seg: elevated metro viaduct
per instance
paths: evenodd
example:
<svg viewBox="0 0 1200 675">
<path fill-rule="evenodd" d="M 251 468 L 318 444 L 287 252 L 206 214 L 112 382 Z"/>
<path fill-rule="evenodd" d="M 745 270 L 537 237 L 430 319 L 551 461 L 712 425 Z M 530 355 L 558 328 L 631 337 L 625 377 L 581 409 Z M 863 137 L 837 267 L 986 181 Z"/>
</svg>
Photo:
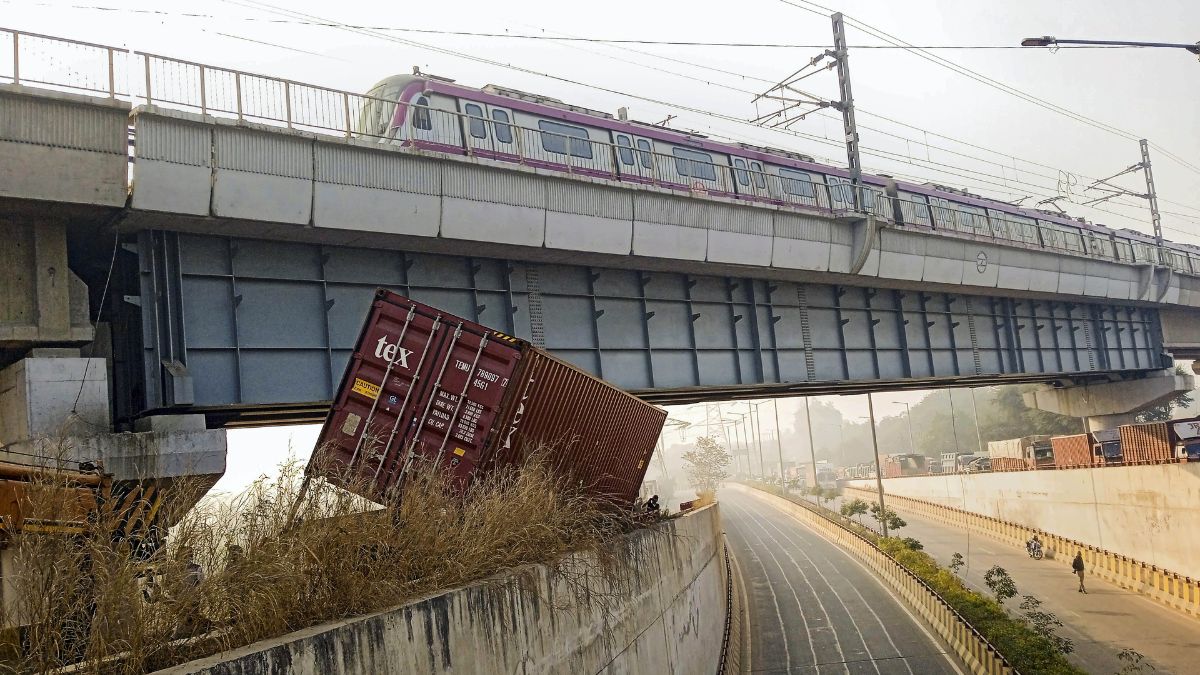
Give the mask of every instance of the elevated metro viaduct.
<svg viewBox="0 0 1200 675">
<path fill-rule="evenodd" d="M 0 85 L 0 226 L 5 280 L 0 316 L 0 354 L 8 378 L 24 382 L 24 396 L 5 395 L 5 449 L 53 433 L 99 438 L 107 430 L 140 430 L 164 448 L 185 433 L 199 440 L 186 460 L 223 455 L 224 437 L 195 436 L 223 426 L 320 420 L 374 288 L 382 285 L 533 341 L 595 373 L 659 403 L 1011 382 L 1104 383 L 1144 379 L 1170 366 L 1173 346 L 1196 349 L 1195 334 L 1176 334 L 1196 321 L 1200 278 L 1167 267 L 1130 264 L 1020 245 L 987 236 L 912 230 L 868 216 L 756 205 L 464 156 L 431 155 L 376 143 L 130 104 L 115 97 L 100 99 Z M 130 464 L 157 472 L 155 459 Z"/>
</svg>

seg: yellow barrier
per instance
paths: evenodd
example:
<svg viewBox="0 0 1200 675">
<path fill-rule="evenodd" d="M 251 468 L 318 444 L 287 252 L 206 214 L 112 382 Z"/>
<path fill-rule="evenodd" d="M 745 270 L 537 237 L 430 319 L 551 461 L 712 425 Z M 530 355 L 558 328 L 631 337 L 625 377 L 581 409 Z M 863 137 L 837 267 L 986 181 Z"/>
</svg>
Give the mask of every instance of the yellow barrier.
<svg viewBox="0 0 1200 675">
<path fill-rule="evenodd" d="M 1042 540 L 1046 558 L 1069 566 L 1076 551 L 1082 552 L 1087 569 L 1095 576 L 1120 587 L 1143 595 L 1194 618 L 1200 618 L 1200 581 L 1056 534 L 972 512 L 919 499 L 886 493 L 888 503 L 952 526 L 984 534 L 1003 542 L 1022 547 L 1036 533 Z M 846 485 L 845 490 L 860 493 L 866 497 L 875 497 L 874 491 Z"/>
<path fill-rule="evenodd" d="M 782 510 L 811 526 L 817 532 L 855 555 L 872 569 L 900 595 L 908 605 L 930 625 L 974 675 L 1013 675 L 1017 673 L 997 651 L 948 604 L 921 580 L 872 543 L 801 505 L 771 493 L 738 485 L 728 487 L 743 490 L 773 503 Z"/>
</svg>

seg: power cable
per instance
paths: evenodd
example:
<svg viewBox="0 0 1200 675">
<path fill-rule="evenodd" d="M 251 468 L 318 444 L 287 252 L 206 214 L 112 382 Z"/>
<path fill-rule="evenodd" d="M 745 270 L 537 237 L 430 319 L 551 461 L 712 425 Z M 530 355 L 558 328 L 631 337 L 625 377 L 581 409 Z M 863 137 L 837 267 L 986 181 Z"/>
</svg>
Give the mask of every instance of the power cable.
<svg viewBox="0 0 1200 675">
<path fill-rule="evenodd" d="M 530 34 L 419 28 L 381 25 L 351 24 L 324 20 L 266 19 L 251 17 L 236 17 L 241 21 L 300 25 L 420 34 L 546 41 L 698 47 L 809 49 L 833 49 L 832 45 L 822 44 L 768 43 L 758 42 L 722 42 L 589 37 L 576 36 L 564 37 Z M 173 12 L 162 10 L 114 7 L 94 5 L 61 5 L 43 2 L 20 2 L 25 6 L 40 6 L 58 9 L 72 9 L 193 18 L 225 20 L 230 18 L 191 12 Z M 998 45 L 926 45 L 918 48 L 936 50 L 1028 50 L 1020 45 Z M 1144 48 L 1139 45 L 1061 45 L 1059 49 L 1111 49 Z M 853 49 L 907 49 L 894 45 L 888 44 L 878 45 L 853 45 Z M 14 0 L 0 0 L 6 4 L 13 4 Z"/>
</svg>

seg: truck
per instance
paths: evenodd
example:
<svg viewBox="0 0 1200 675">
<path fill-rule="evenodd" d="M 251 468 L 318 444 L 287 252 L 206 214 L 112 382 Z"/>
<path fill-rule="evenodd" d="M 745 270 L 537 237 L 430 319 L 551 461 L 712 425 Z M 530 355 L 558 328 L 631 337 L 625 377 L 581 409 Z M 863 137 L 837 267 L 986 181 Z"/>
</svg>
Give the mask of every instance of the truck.
<svg viewBox="0 0 1200 675">
<path fill-rule="evenodd" d="M 1119 429 L 1107 429 L 1105 430 L 1096 430 L 1091 433 L 1094 443 L 1097 464 L 1117 464 L 1122 462 L 1123 456 Z"/>
<path fill-rule="evenodd" d="M 1033 435 L 1020 438 L 988 442 L 988 449 L 992 471 L 1008 471 L 1050 467 L 1054 464 L 1053 450 L 1050 435 Z"/>
<path fill-rule="evenodd" d="M 1200 461 L 1200 418 L 1178 420 L 1119 426 L 1119 431 L 1122 460 L 1125 464 L 1139 464 L 1160 463 L 1177 460 Z"/>
<path fill-rule="evenodd" d="M 954 473 L 960 471 L 963 465 L 958 458 L 969 456 L 974 457 L 971 453 L 956 451 L 944 452 L 940 454 L 940 461 L 939 463 L 940 473 Z"/>
<path fill-rule="evenodd" d="M 420 467 L 446 471 L 455 486 L 464 490 L 480 475 L 520 464 L 539 453 L 557 473 L 599 498 L 627 506 L 635 501 L 667 415 L 665 410 L 647 403 L 526 341 L 384 289 L 377 290 L 306 470 L 306 479 L 316 476 L 373 501 L 383 503 L 398 497 L 407 476 Z"/>
<path fill-rule="evenodd" d="M 927 473 L 927 458 L 922 454 L 893 454 L 885 458 L 883 469 L 885 478 L 920 475 Z"/>
<path fill-rule="evenodd" d="M 1091 434 L 1086 433 L 1051 437 L 1051 445 L 1053 449 L 1054 466 L 1059 469 L 1092 466 L 1097 463 L 1096 450 L 1096 444 Z"/>
</svg>

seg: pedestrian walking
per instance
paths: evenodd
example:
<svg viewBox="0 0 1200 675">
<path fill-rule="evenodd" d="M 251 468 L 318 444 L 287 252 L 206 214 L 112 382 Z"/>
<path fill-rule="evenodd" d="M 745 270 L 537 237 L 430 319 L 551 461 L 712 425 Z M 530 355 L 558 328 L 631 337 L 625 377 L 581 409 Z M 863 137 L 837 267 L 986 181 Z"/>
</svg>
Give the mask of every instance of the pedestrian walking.
<svg viewBox="0 0 1200 675">
<path fill-rule="evenodd" d="M 1084 584 L 1085 570 L 1085 564 L 1080 550 L 1072 561 L 1072 569 L 1079 579 L 1079 585 L 1078 592 L 1086 594 L 1087 592 Z"/>
</svg>

